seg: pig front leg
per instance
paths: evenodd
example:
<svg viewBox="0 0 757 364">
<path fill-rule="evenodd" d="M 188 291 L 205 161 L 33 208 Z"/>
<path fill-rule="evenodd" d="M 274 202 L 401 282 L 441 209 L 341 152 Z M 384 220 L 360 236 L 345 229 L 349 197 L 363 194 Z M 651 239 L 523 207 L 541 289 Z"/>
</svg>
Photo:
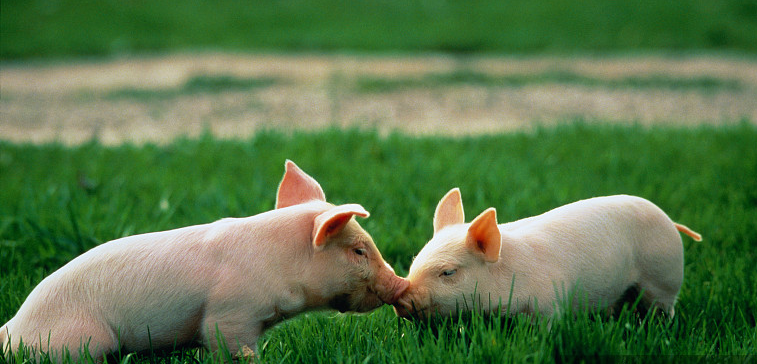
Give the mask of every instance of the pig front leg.
<svg viewBox="0 0 757 364">
<path fill-rule="evenodd" d="M 250 358 L 255 356 L 254 350 L 257 341 L 263 330 L 263 321 L 249 317 L 249 314 L 245 315 L 241 314 L 226 313 L 223 315 L 207 315 L 203 322 L 203 344 L 211 351 L 217 351 L 222 344 L 236 359 L 241 358 Z"/>
</svg>

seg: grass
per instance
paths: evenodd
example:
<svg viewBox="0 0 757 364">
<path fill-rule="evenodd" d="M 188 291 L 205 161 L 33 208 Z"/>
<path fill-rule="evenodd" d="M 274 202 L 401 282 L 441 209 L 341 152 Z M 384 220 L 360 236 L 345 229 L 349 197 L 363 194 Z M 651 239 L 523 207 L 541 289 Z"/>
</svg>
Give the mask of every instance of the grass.
<svg viewBox="0 0 757 364">
<path fill-rule="evenodd" d="M 536 2 L 524 0 L 498 1 L 492 0 L 431 2 L 419 0 L 391 0 L 358 2 L 342 0 L 240 1 L 188 0 L 178 6 L 170 0 L 143 1 L 43 0 L 4 0 L 0 7 L 0 60 L 80 56 L 103 56 L 135 53 L 206 49 L 269 51 L 380 51 L 470 53 L 474 52 L 515 53 L 549 52 L 553 53 L 639 51 L 732 51 L 753 54 L 757 49 L 757 6 L 753 0 L 726 0 L 717 2 L 702 0 L 670 1 L 647 0 L 631 2 L 616 0 L 590 0 L 584 1 L 548 0 Z"/>
<path fill-rule="evenodd" d="M 90 247 L 117 237 L 213 221 L 226 216 L 246 216 L 272 209 L 285 158 L 291 158 L 320 182 L 333 203 L 358 202 L 373 214 L 361 223 L 374 237 L 385 258 L 403 275 L 432 232 L 431 218 L 438 199 L 453 186 L 460 186 L 468 218 L 493 205 L 501 222 L 524 218 L 585 197 L 623 193 L 638 195 L 655 202 L 674 219 L 702 233 L 705 241 L 697 243 L 685 237 L 685 280 L 672 323 L 650 318 L 641 322 L 626 313 L 614 319 L 583 313 L 555 320 L 550 330 L 543 322 L 520 315 L 505 318 L 474 315 L 427 324 L 396 319 L 388 306 L 363 316 L 322 312 L 303 314 L 268 330 L 258 344 L 259 362 L 422 363 L 457 362 L 550 362 L 614 360 L 674 362 L 684 355 L 692 359 L 753 360 L 756 351 L 757 273 L 754 269 L 757 236 L 757 127 L 747 122 L 732 126 L 686 128 L 592 125 L 576 122 L 553 128 L 509 134 L 460 138 L 385 136 L 370 131 L 336 130 L 288 135 L 265 131 L 248 140 L 219 140 L 207 135 L 197 139 L 179 139 L 165 146 L 154 145 L 105 147 L 95 142 L 69 148 L 56 144 L 39 145 L 0 143 L 0 323 L 11 318 L 32 288 L 44 277 Z M 125 353 L 117 359 L 125 363 L 158 362 L 221 362 L 225 354 L 185 349 L 161 356 Z"/>
</svg>

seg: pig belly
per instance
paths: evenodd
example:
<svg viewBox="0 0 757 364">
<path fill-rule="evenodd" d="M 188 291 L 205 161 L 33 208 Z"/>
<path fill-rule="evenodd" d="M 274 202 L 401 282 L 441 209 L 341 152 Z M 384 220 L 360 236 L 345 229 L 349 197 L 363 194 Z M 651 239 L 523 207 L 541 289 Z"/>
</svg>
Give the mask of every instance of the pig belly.
<svg viewBox="0 0 757 364">
<path fill-rule="evenodd" d="M 604 308 L 615 303 L 631 287 L 638 283 L 640 275 L 636 262 L 633 244 L 622 237 L 608 235 L 598 237 L 601 239 L 589 239 L 583 240 L 579 243 L 573 244 L 574 254 L 566 253 L 557 257 L 561 259 L 566 271 L 553 283 L 559 300 L 569 300 L 574 308 L 588 307 L 594 309 Z"/>
<path fill-rule="evenodd" d="M 144 277 L 125 275 L 122 280 L 129 283 L 120 287 L 100 292 L 98 308 L 103 318 L 117 335 L 122 346 L 131 351 L 193 344 L 200 341 L 201 324 L 208 298 L 209 282 L 213 278 L 206 276 L 206 282 L 195 272 L 189 272 L 179 269 L 171 269 L 154 273 L 145 282 Z"/>
<path fill-rule="evenodd" d="M 120 319 L 110 323 L 112 329 L 119 339 L 120 345 L 128 351 L 139 351 L 154 348 L 169 348 L 179 346 L 190 346 L 199 345 L 201 324 L 203 316 L 203 305 L 204 301 L 196 299 L 191 299 L 164 303 L 155 303 L 142 307 L 141 312 L 137 313 L 132 310 L 124 310 L 119 313 Z"/>
<path fill-rule="evenodd" d="M 572 300 L 572 307 L 577 308 L 586 307 L 594 309 L 601 309 L 612 305 L 622 297 L 628 289 L 636 285 L 639 276 L 637 270 L 628 268 L 611 271 L 598 277 L 596 276 L 590 277 L 582 276 L 575 282 L 568 298 Z"/>
<path fill-rule="evenodd" d="M 188 228 L 188 233 L 159 241 L 134 241 L 128 244 L 114 245 L 107 254 L 82 264 L 78 272 L 100 271 L 97 277 L 88 281 L 82 289 L 91 290 L 94 303 L 88 303 L 111 328 L 118 338 L 121 346 L 131 351 L 186 345 L 200 340 L 199 333 L 204 309 L 217 267 L 213 262 L 207 259 L 208 252 L 202 250 L 201 246 L 187 243 L 197 239 Z"/>
</svg>

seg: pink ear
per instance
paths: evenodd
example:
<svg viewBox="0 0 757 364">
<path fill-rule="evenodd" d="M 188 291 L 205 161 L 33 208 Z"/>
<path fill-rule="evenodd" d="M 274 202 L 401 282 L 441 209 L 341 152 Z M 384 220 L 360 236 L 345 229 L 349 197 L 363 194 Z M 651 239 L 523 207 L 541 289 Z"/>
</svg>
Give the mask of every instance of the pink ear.
<svg viewBox="0 0 757 364">
<path fill-rule="evenodd" d="M 489 208 L 483 212 L 471 222 L 466 239 L 466 246 L 476 254 L 481 254 L 484 261 L 492 263 L 498 261 L 501 247 L 501 234 L 497 225 L 496 212 L 495 208 Z"/>
<path fill-rule="evenodd" d="M 314 223 L 313 238 L 313 244 L 317 247 L 323 246 L 330 237 L 340 232 L 354 215 L 365 218 L 370 215 L 361 205 L 355 204 L 347 204 L 334 207 L 316 216 Z"/>
<path fill-rule="evenodd" d="M 299 168 L 294 162 L 287 160 L 285 164 L 285 173 L 279 185 L 277 194 L 276 209 L 299 204 L 314 200 L 326 201 L 324 192 L 318 182 Z"/>
<path fill-rule="evenodd" d="M 436 208 L 433 221 L 434 229 L 434 233 L 449 225 L 460 224 L 464 224 L 464 213 L 462 204 L 461 195 L 459 188 L 453 188 L 441 199 Z"/>
</svg>

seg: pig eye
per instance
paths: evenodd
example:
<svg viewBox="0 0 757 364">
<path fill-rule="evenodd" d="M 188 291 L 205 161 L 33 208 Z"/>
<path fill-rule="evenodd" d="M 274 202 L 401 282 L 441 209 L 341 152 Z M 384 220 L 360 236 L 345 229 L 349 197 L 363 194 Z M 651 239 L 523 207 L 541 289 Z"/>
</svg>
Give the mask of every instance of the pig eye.
<svg viewBox="0 0 757 364">
<path fill-rule="evenodd" d="M 356 248 L 352 250 L 354 253 L 360 256 L 365 256 L 366 254 L 366 250 L 362 248 Z"/>
<path fill-rule="evenodd" d="M 445 277 L 451 276 L 455 274 L 457 270 L 455 269 L 451 269 L 447 270 L 444 270 L 441 274 L 440 276 L 447 276 Z"/>
</svg>

